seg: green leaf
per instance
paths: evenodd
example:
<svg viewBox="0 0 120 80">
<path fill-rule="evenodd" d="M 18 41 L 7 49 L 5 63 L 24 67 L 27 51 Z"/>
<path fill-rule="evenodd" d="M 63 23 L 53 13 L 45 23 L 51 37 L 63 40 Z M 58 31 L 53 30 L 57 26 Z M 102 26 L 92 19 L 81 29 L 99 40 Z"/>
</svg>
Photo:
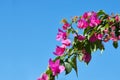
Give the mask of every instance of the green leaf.
<svg viewBox="0 0 120 80">
<path fill-rule="evenodd" d="M 78 60 L 81 61 L 82 61 L 83 55 L 84 54 L 79 54 L 78 56 Z"/>
<path fill-rule="evenodd" d="M 72 58 L 72 64 L 73 68 L 75 71 L 77 76 L 78 76 L 78 72 L 77 65 L 77 59 L 76 58 L 78 57 L 74 56 Z"/>
<path fill-rule="evenodd" d="M 115 20 L 116 19 L 112 18 L 111 17 L 110 22 L 114 22 Z"/>
<path fill-rule="evenodd" d="M 109 26 L 109 24 L 107 22 L 106 25 L 103 27 L 108 28 Z"/>
<path fill-rule="evenodd" d="M 120 27 L 120 22 L 118 23 L 117 24 L 116 22 L 115 27 L 116 25 L 115 34 L 118 38 L 120 34 L 120 29 L 119 25 Z"/>
<path fill-rule="evenodd" d="M 90 43 L 91 48 L 91 52 L 93 52 L 97 51 L 98 48 L 99 50 L 101 46 L 103 49 L 102 41 L 98 40 L 97 41 L 91 44 Z"/>
<path fill-rule="evenodd" d="M 102 26 L 103 25 L 99 25 L 97 28 L 97 30 L 100 30 Z"/>
<path fill-rule="evenodd" d="M 98 49 L 102 52 L 101 53 L 105 50 L 104 45 L 103 46 L 102 41 L 98 41 L 97 44 Z"/>
<path fill-rule="evenodd" d="M 89 27 L 85 29 L 84 30 L 83 35 L 86 36 L 87 36 L 88 32 L 90 31 L 90 27 Z"/>
<path fill-rule="evenodd" d="M 49 80 L 55 80 L 55 76 L 49 76 Z"/>
<path fill-rule="evenodd" d="M 95 30 L 91 30 L 89 34 L 88 35 L 88 40 L 95 32 Z"/>
<path fill-rule="evenodd" d="M 70 63 L 66 62 L 65 63 L 64 62 L 65 66 L 66 75 L 70 73 L 72 69 L 72 67 Z"/>
<path fill-rule="evenodd" d="M 95 44 L 92 45 L 94 46 L 92 52 L 95 52 L 97 49 L 97 45 Z"/>
<path fill-rule="evenodd" d="M 76 46 L 80 51 L 83 47 L 84 43 L 83 42 L 79 42 L 79 40 L 76 44 Z"/>
<path fill-rule="evenodd" d="M 55 60 L 60 59 L 60 56 L 56 57 L 53 61 L 57 61 Z"/>
<path fill-rule="evenodd" d="M 85 50 L 89 53 L 91 53 L 91 45 L 89 41 L 85 46 Z"/>
<path fill-rule="evenodd" d="M 67 51 L 69 57 L 72 53 L 73 55 L 73 49 L 71 49 L 73 48 L 69 49 L 68 53 Z"/>
<path fill-rule="evenodd" d="M 110 26 L 108 25 L 110 24 L 106 23 L 105 26 L 100 28 L 101 32 L 102 32 Z"/>
<path fill-rule="evenodd" d="M 105 15 L 105 12 L 102 10 L 100 10 L 97 14 L 98 16 Z"/>
<path fill-rule="evenodd" d="M 46 74 L 52 74 L 52 72 L 49 68 L 46 72 Z"/>
<path fill-rule="evenodd" d="M 67 30 L 67 34 L 70 34 L 72 31 L 72 29 L 70 28 L 68 29 Z"/>
<path fill-rule="evenodd" d="M 113 43 L 114 48 L 118 48 L 118 43 L 119 42 L 115 41 Z"/>
</svg>

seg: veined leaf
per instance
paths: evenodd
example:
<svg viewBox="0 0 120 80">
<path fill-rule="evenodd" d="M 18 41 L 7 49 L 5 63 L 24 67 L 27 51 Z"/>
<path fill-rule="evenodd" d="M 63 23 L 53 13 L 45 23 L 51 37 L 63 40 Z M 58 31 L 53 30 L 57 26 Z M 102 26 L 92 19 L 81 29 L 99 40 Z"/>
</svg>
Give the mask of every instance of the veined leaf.
<svg viewBox="0 0 120 80">
<path fill-rule="evenodd" d="M 72 67 L 70 63 L 66 62 L 65 63 L 64 62 L 65 66 L 66 75 L 70 73 L 72 69 Z"/>
<path fill-rule="evenodd" d="M 78 72 L 77 65 L 77 59 L 76 58 L 78 57 L 74 56 L 73 56 L 71 60 L 72 60 L 72 64 L 73 68 L 75 71 L 77 76 L 78 76 Z"/>
</svg>

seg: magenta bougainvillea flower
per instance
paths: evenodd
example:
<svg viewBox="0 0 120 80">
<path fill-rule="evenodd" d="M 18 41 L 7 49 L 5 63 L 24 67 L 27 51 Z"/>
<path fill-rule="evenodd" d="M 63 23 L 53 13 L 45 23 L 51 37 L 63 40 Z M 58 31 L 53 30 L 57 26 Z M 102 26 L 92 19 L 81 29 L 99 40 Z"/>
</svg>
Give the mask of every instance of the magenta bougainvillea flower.
<svg viewBox="0 0 120 80">
<path fill-rule="evenodd" d="M 91 12 L 85 12 L 82 17 L 85 19 L 89 18 L 92 14 Z"/>
<path fill-rule="evenodd" d="M 100 24 L 101 21 L 96 17 L 98 16 L 92 16 L 90 17 L 90 21 L 89 25 L 90 27 L 94 27 Z"/>
<path fill-rule="evenodd" d="M 81 17 L 79 21 L 78 19 L 78 25 L 77 23 L 78 28 L 84 29 L 88 27 L 88 26 L 93 27 L 94 27 L 100 24 L 101 21 L 100 20 L 97 15 L 97 13 L 93 12 L 88 12 L 84 13 L 82 17 Z"/>
<path fill-rule="evenodd" d="M 79 35 L 77 36 L 78 40 L 83 41 L 81 40 L 85 40 L 85 36 Z"/>
<path fill-rule="evenodd" d="M 95 42 L 97 40 L 96 35 L 96 33 L 95 33 L 90 37 L 89 41 L 91 42 Z"/>
<path fill-rule="evenodd" d="M 71 43 L 70 39 L 65 39 L 67 40 L 62 40 L 62 44 L 66 46 L 70 46 Z"/>
<path fill-rule="evenodd" d="M 111 27 L 112 31 L 113 31 L 117 28 L 114 26 Z"/>
<path fill-rule="evenodd" d="M 108 33 L 108 29 L 103 30 L 104 33 L 107 34 Z"/>
<path fill-rule="evenodd" d="M 63 31 L 60 29 L 58 29 L 58 33 L 56 37 L 56 41 L 57 39 L 58 41 L 64 39 L 68 38 L 67 37 L 67 33 Z"/>
<path fill-rule="evenodd" d="M 83 55 L 82 60 L 87 63 L 89 63 L 91 59 L 91 54 L 86 52 L 85 50 L 83 53 Z"/>
<path fill-rule="evenodd" d="M 116 15 L 115 18 L 115 19 L 118 23 L 120 20 L 120 16 Z"/>
<path fill-rule="evenodd" d="M 111 35 L 110 39 L 114 41 L 118 41 L 118 38 L 116 37 L 114 32 L 109 33 L 111 34 Z"/>
<path fill-rule="evenodd" d="M 102 40 L 103 36 L 103 34 L 97 34 L 97 38 L 98 40 Z"/>
<path fill-rule="evenodd" d="M 48 75 L 45 73 L 43 73 L 42 77 L 41 77 L 36 80 L 48 80 Z"/>
<path fill-rule="evenodd" d="M 70 24 L 66 22 L 63 26 L 62 25 L 63 30 L 67 30 L 68 28 L 69 26 L 70 28 Z"/>
<path fill-rule="evenodd" d="M 100 24 L 101 21 L 99 19 L 97 15 L 97 13 L 94 12 L 93 10 L 92 12 L 86 12 L 83 14 L 82 19 L 83 19 L 83 21 L 81 21 L 79 25 L 83 25 L 82 23 L 84 23 L 84 25 L 87 24 L 87 21 L 90 27 L 94 27 L 97 26 L 98 24 Z M 85 26 L 84 28 L 86 28 Z M 84 22 L 83 22 L 84 21 Z M 86 21 L 86 22 L 85 21 Z M 87 26 L 88 26 L 88 25 Z"/>
<path fill-rule="evenodd" d="M 120 40 L 120 34 L 118 37 L 118 40 Z"/>
<path fill-rule="evenodd" d="M 53 62 L 51 58 L 49 61 L 49 66 L 52 71 L 53 75 L 54 76 L 55 76 L 60 73 L 64 71 L 65 69 L 66 68 L 62 65 L 60 65 L 60 60 L 56 60 L 54 63 L 54 60 Z"/>
<path fill-rule="evenodd" d="M 63 44 L 62 46 L 58 46 L 56 47 L 56 51 L 54 52 L 53 53 L 58 56 L 62 56 L 63 55 L 65 50 L 65 46 Z"/>
<path fill-rule="evenodd" d="M 78 20 L 77 26 L 79 27 L 77 28 L 84 29 L 88 27 L 88 25 L 87 21 L 82 18 L 83 19 Z"/>
<path fill-rule="evenodd" d="M 103 34 L 98 34 L 94 33 L 90 38 L 89 41 L 91 42 L 95 42 L 97 40 L 102 40 L 103 36 Z"/>
</svg>

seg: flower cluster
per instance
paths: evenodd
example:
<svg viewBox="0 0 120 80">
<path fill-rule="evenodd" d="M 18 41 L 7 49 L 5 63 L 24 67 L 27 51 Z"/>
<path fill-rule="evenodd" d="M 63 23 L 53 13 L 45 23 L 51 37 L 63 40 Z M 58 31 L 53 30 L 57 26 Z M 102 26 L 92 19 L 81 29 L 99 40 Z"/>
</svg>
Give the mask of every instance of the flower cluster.
<svg viewBox="0 0 120 80">
<path fill-rule="evenodd" d="M 65 50 L 67 46 L 70 46 L 71 42 L 69 38 L 68 40 L 68 36 L 66 30 L 70 27 L 70 25 L 64 18 L 62 21 L 64 24 L 62 28 L 63 28 L 63 30 L 59 29 L 58 28 L 58 33 L 56 37 L 56 40 L 61 41 L 62 45 L 61 46 L 57 46 L 56 49 L 57 50 L 53 53 L 58 56 L 62 56 L 63 55 Z M 65 31 L 63 31 L 64 29 Z"/>
<path fill-rule="evenodd" d="M 77 23 L 78 28 L 83 29 L 85 29 L 90 26 L 90 27 L 94 27 L 100 24 L 101 21 L 100 20 L 97 15 L 97 13 L 93 12 L 88 12 L 84 13 L 82 17 L 78 20 L 78 25 Z"/>
<path fill-rule="evenodd" d="M 60 65 L 60 60 L 56 60 L 54 63 L 50 58 L 49 62 L 49 66 L 52 71 L 54 76 L 55 76 L 60 73 L 64 71 L 65 69 L 66 68 L 62 65 Z"/>
<path fill-rule="evenodd" d="M 120 34 L 118 37 L 115 33 L 115 31 L 116 27 L 114 26 L 113 25 L 114 29 L 114 31 L 112 27 L 110 29 L 113 31 L 109 32 L 108 30 L 104 30 L 105 37 L 104 38 L 104 42 L 109 42 L 107 41 L 111 40 L 115 42 L 118 42 L 116 41 L 120 40 Z M 120 27 L 119 26 L 119 28 L 120 28 Z"/>
<path fill-rule="evenodd" d="M 70 24 L 64 19 L 61 21 L 65 24 L 62 26 L 62 29 L 64 30 L 58 29 L 57 37 L 56 35 L 56 40 L 61 42 L 63 44 L 60 46 L 56 46 L 55 52 L 52 53 L 54 54 L 59 57 L 59 56 L 63 56 L 65 51 L 68 45 L 69 47 L 71 45 L 71 41 L 72 40 L 68 39 L 68 36 L 66 31 L 70 26 Z M 51 58 L 49 61 L 49 69 L 51 70 L 52 74 L 53 77 L 57 75 L 65 70 L 65 66 L 60 64 L 60 59 L 58 59 L 55 61 L 54 62 Z M 38 78 L 38 80 L 46 80 L 50 79 L 50 75 L 48 79 L 48 75 L 44 73 L 42 76 L 43 77 Z"/>
<path fill-rule="evenodd" d="M 53 53 L 56 57 L 56 58 L 52 60 L 50 57 L 49 61 L 48 68 L 45 73 L 41 74 L 43 75 L 37 80 L 55 80 L 55 76 L 56 76 L 62 72 L 65 71 L 66 74 L 70 73 L 73 68 L 77 74 L 78 70 L 77 72 L 77 59 L 81 61 L 83 61 L 88 64 L 91 60 L 92 56 L 92 53 L 98 50 L 98 49 L 102 51 L 104 50 L 104 46 L 103 43 L 108 41 L 111 40 L 113 41 L 113 45 L 116 49 L 118 46 L 118 40 L 120 40 L 120 15 L 110 15 L 110 16 L 101 10 L 98 12 L 93 12 L 95 11 L 89 12 L 85 12 L 81 17 L 75 16 L 70 23 L 65 19 L 62 20 L 63 25 L 62 28 L 63 29 L 58 29 L 58 34 L 57 32 L 56 40 L 61 42 L 61 45 L 59 46 L 57 45 L 54 52 Z M 75 27 L 74 29 L 73 24 L 77 24 L 77 27 Z M 79 31 L 83 30 L 83 34 L 79 34 L 82 33 Z M 77 28 L 77 30 L 75 29 Z M 71 34 L 73 35 L 70 35 Z"/>
</svg>

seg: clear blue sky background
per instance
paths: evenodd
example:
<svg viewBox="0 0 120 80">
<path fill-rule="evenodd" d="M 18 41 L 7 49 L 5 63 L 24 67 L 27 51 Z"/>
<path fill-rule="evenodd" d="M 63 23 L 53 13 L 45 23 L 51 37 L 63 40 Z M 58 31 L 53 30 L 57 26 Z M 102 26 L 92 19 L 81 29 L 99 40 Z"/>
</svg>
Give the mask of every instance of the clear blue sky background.
<svg viewBox="0 0 120 80">
<path fill-rule="evenodd" d="M 120 1 L 118 0 L 0 0 L 0 80 L 36 80 L 36 78 L 38 78 L 41 73 L 45 71 L 48 63 L 49 58 L 54 57 L 55 57 L 52 53 L 55 49 L 56 45 L 59 44 L 55 39 L 57 31 L 57 29 L 61 27 L 60 21 L 63 17 L 64 18 L 70 19 L 71 17 L 76 15 L 80 15 L 86 11 L 93 11 L 91 10 L 97 11 L 101 9 L 105 11 L 109 14 L 112 12 L 116 13 L 120 13 Z M 105 44 L 106 49 L 101 56 L 100 51 L 98 51 L 94 54 L 93 55 L 92 60 L 89 65 L 90 66 L 86 66 L 83 62 L 78 64 L 79 70 L 79 74 L 78 79 L 76 76 L 74 71 L 67 76 L 64 76 L 64 73 L 61 74 L 57 80 L 120 80 L 120 46 L 118 49 L 114 49 L 111 42 Z"/>
</svg>

